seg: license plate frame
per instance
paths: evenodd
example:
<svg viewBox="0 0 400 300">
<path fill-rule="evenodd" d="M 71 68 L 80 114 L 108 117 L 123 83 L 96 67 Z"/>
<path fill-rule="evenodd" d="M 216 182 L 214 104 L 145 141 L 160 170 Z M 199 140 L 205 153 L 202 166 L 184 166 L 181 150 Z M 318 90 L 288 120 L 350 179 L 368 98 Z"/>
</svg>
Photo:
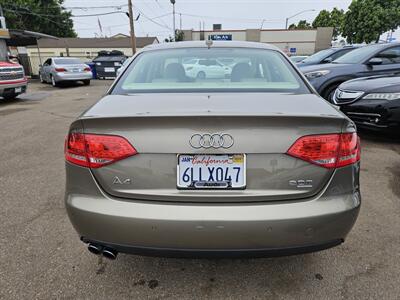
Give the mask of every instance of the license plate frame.
<svg viewBox="0 0 400 300">
<path fill-rule="evenodd" d="M 176 171 L 177 169 L 176 180 L 177 184 L 176 185 L 178 190 L 242 190 L 246 189 L 247 185 L 247 163 L 246 158 L 247 160 L 246 154 L 242 153 L 243 154 L 177 154 L 177 166 Z M 182 186 L 180 178 L 181 174 L 180 156 L 188 156 L 192 157 L 201 156 L 207 156 L 218 157 L 229 156 L 227 157 L 233 156 L 241 156 L 243 160 L 242 165 L 241 163 L 242 169 L 242 173 L 243 183 L 240 185 L 232 186 L 226 185 L 228 186 L 200 186 L 192 185 L 193 183 L 189 186 L 186 184 Z M 216 182 L 204 181 L 203 182 L 214 183 Z"/>
</svg>

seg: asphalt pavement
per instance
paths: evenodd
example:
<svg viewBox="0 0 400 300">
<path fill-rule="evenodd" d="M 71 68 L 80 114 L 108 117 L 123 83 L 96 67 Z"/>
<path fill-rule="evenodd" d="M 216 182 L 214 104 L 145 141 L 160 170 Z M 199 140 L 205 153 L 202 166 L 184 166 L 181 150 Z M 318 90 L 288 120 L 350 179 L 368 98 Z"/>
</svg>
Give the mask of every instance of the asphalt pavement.
<svg viewBox="0 0 400 300">
<path fill-rule="evenodd" d="M 0 299 L 46 299 L 63 298 L 86 299 L 159 299 L 164 298 L 189 299 L 400 299 L 400 142 L 377 134 L 362 134 L 362 171 L 361 180 L 363 201 L 359 219 L 343 245 L 326 251 L 298 256 L 265 259 L 213 260 L 152 258 L 120 254 L 116 261 L 102 260 L 88 252 L 69 222 L 63 203 L 65 175 L 63 149 L 64 141 L 69 125 L 79 114 L 98 100 L 112 81 L 92 81 L 92 86 L 73 86 L 56 88 L 36 82 L 30 83 L 29 92 L 18 100 L 5 102 L 0 98 Z"/>
</svg>

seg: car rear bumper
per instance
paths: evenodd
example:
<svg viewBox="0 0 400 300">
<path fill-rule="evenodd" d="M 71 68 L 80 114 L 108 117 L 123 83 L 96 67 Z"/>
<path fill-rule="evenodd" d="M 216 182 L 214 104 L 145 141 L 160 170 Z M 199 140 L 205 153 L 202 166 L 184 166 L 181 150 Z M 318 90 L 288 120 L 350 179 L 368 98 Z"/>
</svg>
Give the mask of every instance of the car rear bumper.
<svg viewBox="0 0 400 300">
<path fill-rule="evenodd" d="M 145 247 L 129 246 L 106 243 L 82 238 L 82 242 L 103 246 L 101 247 L 112 249 L 118 252 L 144 256 L 159 257 L 182 258 L 207 258 L 211 259 L 216 258 L 256 258 L 275 257 L 295 255 L 320 251 L 337 246 L 344 242 L 343 239 L 326 242 L 322 244 L 307 245 L 301 246 L 284 248 L 248 249 L 214 249 L 210 250 L 200 249 L 180 249 Z"/>
<path fill-rule="evenodd" d="M 84 241 L 97 243 L 124 252 L 132 253 L 169 256 L 175 253 L 179 256 L 219 255 L 224 252 L 229 256 L 235 253 L 240 255 L 265 256 L 316 251 L 340 244 L 345 238 L 353 226 L 358 216 L 361 198 L 358 189 L 349 194 L 337 181 L 341 176 L 334 176 L 326 189 L 312 199 L 301 201 L 256 203 L 217 204 L 195 203 L 162 203 L 158 202 L 125 200 L 107 195 L 98 187 L 95 181 L 82 183 L 78 178 L 83 178 L 79 173 L 91 172 L 81 167 L 70 166 L 75 176 L 67 176 L 66 206 L 71 222 Z M 336 172 L 352 172 L 351 167 Z M 73 188 L 80 186 L 81 190 Z"/>
<path fill-rule="evenodd" d="M 77 73 L 56 73 L 54 74 L 54 78 L 57 82 L 66 81 L 72 81 L 89 80 L 93 78 L 92 72 L 81 72 Z"/>
</svg>

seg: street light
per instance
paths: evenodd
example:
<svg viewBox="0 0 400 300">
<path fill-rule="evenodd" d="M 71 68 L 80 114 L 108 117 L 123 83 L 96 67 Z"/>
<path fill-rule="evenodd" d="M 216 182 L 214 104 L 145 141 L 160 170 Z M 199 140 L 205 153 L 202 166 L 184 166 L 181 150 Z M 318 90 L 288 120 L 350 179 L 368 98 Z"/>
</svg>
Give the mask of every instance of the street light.
<svg viewBox="0 0 400 300">
<path fill-rule="evenodd" d="M 170 0 L 170 1 L 173 6 L 173 32 L 174 42 L 176 38 L 176 32 L 175 17 L 175 5 L 176 1 L 174 0 Z"/>
<path fill-rule="evenodd" d="M 263 28 L 263 26 L 265 22 L 266 21 L 268 20 L 264 19 L 263 19 L 261 24 L 260 29 L 261 31 Z"/>
<path fill-rule="evenodd" d="M 289 19 L 290 19 L 306 12 L 312 12 L 317 10 L 313 9 L 307 9 L 309 10 L 304 10 L 292 16 L 286 18 L 286 23 L 285 27 L 286 31 L 288 29 L 288 25 Z"/>
</svg>

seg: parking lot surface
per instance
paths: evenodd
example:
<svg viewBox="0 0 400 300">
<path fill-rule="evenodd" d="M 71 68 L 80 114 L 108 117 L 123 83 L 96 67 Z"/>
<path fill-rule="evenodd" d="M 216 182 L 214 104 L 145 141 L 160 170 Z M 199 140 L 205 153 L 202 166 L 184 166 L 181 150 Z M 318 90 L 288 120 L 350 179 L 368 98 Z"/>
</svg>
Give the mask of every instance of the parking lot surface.
<svg viewBox="0 0 400 300">
<path fill-rule="evenodd" d="M 14 101 L 0 101 L 0 288 L 0 299 L 38 299 L 61 298 L 110 299 L 155 299 L 166 298 L 189 299 L 195 298 L 216 299 L 399 299 L 400 291 L 400 142 L 373 134 L 362 134 L 363 151 L 361 180 L 363 201 L 360 215 L 355 227 L 343 245 L 323 252 L 291 257 L 245 260 L 211 260 L 154 258 L 123 255 L 119 255 L 116 261 L 101 260 L 88 252 L 69 222 L 63 203 L 65 174 L 63 150 L 64 140 L 70 122 L 103 95 L 112 81 L 92 81 L 92 86 L 75 86 L 56 88 L 36 82 L 30 84 L 28 93 Z"/>
</svg>

